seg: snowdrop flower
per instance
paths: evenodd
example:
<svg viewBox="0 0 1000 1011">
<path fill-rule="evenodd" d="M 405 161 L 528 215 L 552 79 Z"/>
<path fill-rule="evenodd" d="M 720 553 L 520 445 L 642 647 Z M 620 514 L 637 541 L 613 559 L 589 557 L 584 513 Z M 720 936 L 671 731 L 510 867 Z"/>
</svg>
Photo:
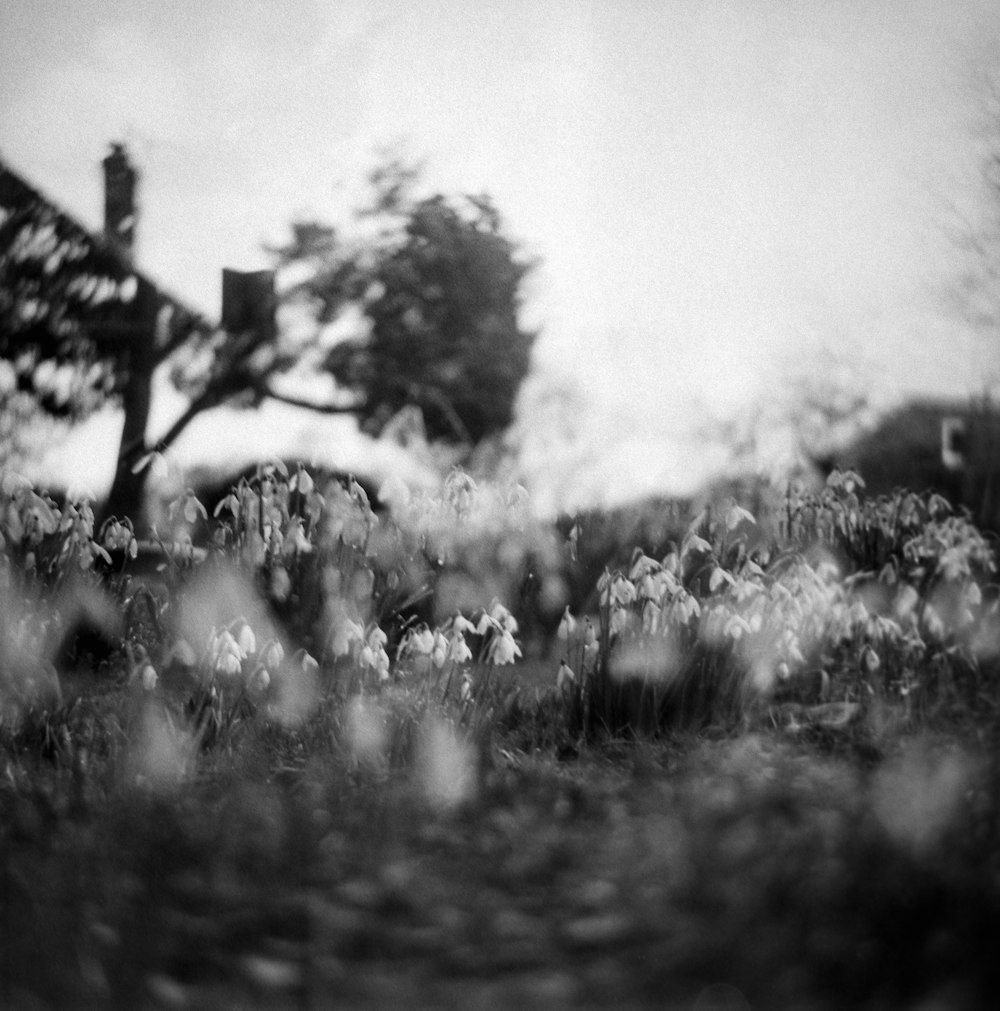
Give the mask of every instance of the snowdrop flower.
<svg viewBox="0 0 1000 1011">
<path fill-rule="evenodd" d="M 585 674 L 591 674 L 596 671 L 599 657 L 600 648 L 597 640 L 585 645 L 583 651 L 583 670 Z"/>
<path fill-rule="evenodd" d="M 188 523 L 194 523 L 198 518 L 207 519 L 207 511 L 204 506 L 196 496 L 193 489 L 188 488 L 182 497 L 172 503 L 169 509 L 169 513 L 171 520 L 179 511 L 183 516 L 184 520 Z"/>
<path fill-rule="evenodd" d="M 862 652 L 861 663 L 862 669 L 869 674 L 873 674 L 880 669 L 881 663 L 878 653 L 870 646 L 866 646 Z"/>
<path fill-rule="evenodd" d="M 587 619 L 585 624 L 584 639 L 585 648 L 597 644 L 597 638 L 595 629 L 591 621 Z"/>
<path fill-rule="evenodd" d="M 632 565 L 629 571 L 629 579 L 633 581 L 642 579 L 660 570 L 661 564 L 655 560 L 645 555 L 640 549 L 636 549 L 633 559 Z"/>
<path fill-rule="evenodd" d="M 137 557 L 138 547 L 130 521 L 120 521 L 113 516 L 104 526 L 102 539 L 104 547 L 109 550 L 120 550 L 133 560 Z"/>
<path fill-rule="evenodd" d="M 397 475 L 393 474 L 384 482 L 378 491 L 377 496 L 379 501 L 390 508 L 394 513 L 406 509 L 411 501 L 411 493 L 409 488 L 403 480 Z"/>
<path fill-rule="evenodd" d="M 690 534 L 683 542 L 681 550 L 681 556 L 685 558 L 692 553 L 703 554 L 711 554 L 712 550 L 711 545 L 703 538 L 695 534 Z"/>
<path fill-rule="evenodd" d="M 741 616 L 733 613 L 729 618 L 724 627 L 724 634 L 730 636 L 733 640 L 738 641 L 745 635 L 749 635 L 753 632 L 747 621 Z"/>
<path fill-rule="evenodd" d="M 386 651 L 383 647 L 379 647 L 376 651 L 374 666 L 373 668 L 377 675 L 380 682 L 384 682 L 389 679 L 390 659 Z"/>
<path fill-rule="evenodd" d="M 612 635 L 618 635 L 623 633 L 628 630 L 630 623 L 630 614 L 625 608 L 616 608 L 611 615 L 610 626 L 610 631 Z"/>
<path fill-rule="evenodd" d="M 764 593 L 764 587 L 758 582 L 746 578 L 742 578 L 734 583 L 735 593 L 735 597 L 738 602 L 742 603 L 751 598 L 756 597 Z"/>
<path fill-rule="evenodd" d="M 469 703 L 472 699 L 472 689 L 473 685 L 471 676 L 467 673 L 463 673 L 462 678 L 460 692 L 460 699 L 462 703 Z"/>
<path fill-rule="evenodd" d="M 455 663 L 460 664 L 467 662 L 472 659 L 472 652 L 467 643 L 462 633 L 458 632 L 452 638 L 448 653 L 448 659 Z"/>
<path fill-rule="evenodd" d="M 783 649 L 789 661 L 796 664 L 804 664 L 805 660 L 798 637 L 792 629 L 786 629 L 783 635 Z"/>
<path fill-rule="evenodd" d="M 513 635 L 517 633 L 519 626 L 517 621 L 508 609 L 495 597 L 491 603 L 489 613 L 491 618 L 505 631 Z"/>
<path fill-rule="evenodd" d="M 180 666 L 189 669 L 193 668 L 197 663 L 197 657 L 194 650 L 188 642 L 184 638 L 179 638 L 173 643 L 168 656 L 168 661 L 172 663 L 176 663 Z"/>
<path fill-rule="evenodd" d="M 611 603 L 626 606 L 634 602 L 637 595 L 635 584 L 619 574 L 612 583 L 610 597 Z"/>
<path fill-rule="evenodd" d="M 725 519 L 727 530 L 731 532 L 744 523 L 755 525 L 756 521 L 753 515 L 748 511 L 740 506 L 733 500 Z"/>
<path fill-rule="evenodd" d="M 319 665 L 316 659 L 304 649 L 300 647 L 292 657 L 292 664 L 299 669 L 304 674 L 311 674 L 318 671 Z"/>
<path fill-rule="evenodd" d="M 240 618 L 230 626 L 231 631 L 239 647 L 243 658 L 256 651 L 256 640 L 253 632 L 245 618 Z"/>
<path fill-rule="evenodd" d="M 645 634 L 654 634 L 659 628 L 661 609 L 659 605 L 652 599 L 648 599 L 643 607 L 642 618 L 642 632 Z"/>
<path fill-rule="evenodd" d="M 280 642 L 274 639 L 270 639 L 262 648 L 259 655 L 259 659 L 262 665 L 269 671 L 275 671 L 279 669 L 284 659 L 284 650 Z"/>
<path fill-rule="evenodd" d="M 560 621 L 557 632 L 557 637 L 562 640 L 567 640 L 575 631 L 577 624 L 576 619 L 571 615 L 569 605 L 567 605 Z"/>
<path fill-rule="evenodd" d="M 370 512 L 370 501 L 366 491 L 357 481 L 352 474 L 349 482 L 348 491 L 352 499 L 364 510 Z"/>
<path fill-rule="evenodd" d="M 190 533 L 186 531 L 182 531 L 173 542 L 173 554 L 175 558 L 184 561 L 189 561 L 193 559 L 194 552 L 192 539 Z"/>
<path fill-rule="evenodd" d="M 233 491 L 232 491 L 216 505 L 213 511 L 213 517 L 218 518 L 223 511 L 229 512 L 234 517 L 238 517 L 240 510 L 240 497 Z"/>
<path fill-rule="evenodd" d="M 385 644 L 389 641 L 389 637 L 376 625 L 372 625 L 359 658 L 361 666 L 377 672 L 380 680 L 386 680 L 389 675 L 389 655 L 385 651 Z"/>
<path fill-rule="evenodd" d="M 444 666 L 448 653 L 448 642 L 444 635 L 438 630 L 436 630 L 433 637 L 433 643 L 431 653 L 431 659 L 434 666 L 440 669 Z"/>
<path fill-rule="evenodd" d="M 360 623 L 349 618 L 345 614 L 341 613 L 331 629 L 329 640 L 330 648 L 334 656 L 339 657 L 349 653 L 354 643 L 364 641 L 364 630 Z"/>
<path fill-rule="evenodd" d="M 233 635 L 227 628 L 215 633 L 210 649 L 210 662 L 214 672 L 231 676 L 237 676 L 242 671 L 242 662 L 246 655 Z"/>
<path fill-rule="evenodd" d="M 404 656 L 420 659 L 429 658 L 434 650 L 435 636 L 425 624 L 418 628 L 411 628 L 401 640 L 397 649 L 397 661 Z"/>
<path fill-rule="evenodd" d="M 464 617 L 460 612 L 456 612 L 451 621 L 451 630 L 461 636 L 468 633 L 475 634 L 477 630 L 476 625 Z"/>
<path fill-rule="evenodd" d="M 155 689 L 158 681 L 158 676 L 154 667 L 147 661 L 142 667 L 139 676 L 142 686 L 145 691 L 151 691 Z"/>
<path fill-rule="evenodd" d="M 472 503 L 472 497 L 477 487 L 475 482 L 472 478 L 459 468 L 455 466 L 449 474 L 445 481 L 445 493 L 448 502 L 458 514 L 465 514 L 470 511 Z"/>
<path fill-rule="evenodd" d="M 434 635 L 428 627 L 425 625 L 412 632 L 412 647 L 414 652 L 420 655 L 430 655 L 434 647 Z"/>
<path fill-rule="evenodd" d="M 263 694 L 269 687 L 271 680 L 270 674 L 268 670 L 263 664 L 259 664 L 252 673 L 247 686 L 249 691 L 259 694 Z"/>
<path fill-rule="evenodd" d="M 89 570 L 92 566 L 96 556 L 100 556 L 107 564 L 111 565 L 111 558 L 105 549 L 95 542 L 88 540 L 81 545 L 79 559 L 80 568 L 85 571 Z M 64 554 L 68 545 L 68 543 L 64 548 Z"/>
<path fill-rule="evenodd" d="M 869 612 L 864 603 L 859 600 L 855 600 L 848 609 L 846 615 L 846 621 L 853 625 L 860 631 L 867 625 L 869 618 Z"/>
<path fill-rule="evenodd" d="M 569 546 L 570 557 L 572 561 L 578 561 L 578 551 L 579 539 L 581 535 L 581 529 L 578 522 L 574 524 L 570 531 L 567 539 Z"/>
<path fill-rule="evenodd" d="M 678 615 L 681 621 L 686 623 L 693 617 L 700 617 L 701 613 L 701 608 L 699 603 L 695 597 L 684 590 L 675 600 L 671 606 L 671 610 Z"/>
<path fill-rule="evenodd" d="M 292 476 L 290 483 L 290 490 L 298 490 L 303 496 L 307 496 L 314 490 L 314 483 L 312 477 L 305 468 L 299 464 L 296 474 Z"/>
<path fill-rule="evenodd" d="M 229 651 L 225 651 L 220 653 L 216 660 L 214 667 L 216 672 L 231 677 L 238 676 L 242 670 L 242 662 L 237 654 Z"/>
<path fill-rule="evenodd" d="M 557 675 L 556 684 L 557 689 L 561 692 L 570 689 L 572 685 L 576 682 L 576 673 L 570 668 L 565 659 L 563 659 L 560 664 Z"/>
<path fill-rule="evenodd" d="M 368 645 L 373 649 L 384 648 L 388 641 L 387 635 L 378 625 L 374 625 L 370 631 L 366 640 Z"/>
<path fill-rule="evenodd" d="M 276 565 L 272 568 L 270 582 L 270 592 L 272 597 L 279 602 L 284 602 L 288 597 L 291 591 L 291 579 L 289 574 L 283 565 Z"/>
<path fill-rule="evenodd" d="M 381 643 L 376 642 L 374 645 L 366 644 L 359 653 L 359 664 L 363 670 L 370 670 L 376 673 L 380 681 L 388 680 L 390 663 L 388 655 Z"/>
<path fill-rule="evenodd" d="M 714 643 L 720 643 L 727 633 L 730 614 L 728 610 L 720 606 L 711 607 L 703 612 L 701 624 L 701 635 L 703 640 Z"/>
<path fill-rule="evenodd" d="M 522 656 L 522 651 L 514 639 L 510 631 L 505 630 L 492 641 L 490 649 L 492 661 L 497 665 L 504 665 L 513 663 L 515 659 Z"/>
<path fill-rule="evenodd" d="M 294 556 L 295 554 L 312 552 L 313 547 L 305 533 L 302 522 L 298 516 L 291 520 L 285 533 L 281 550 L 284 557 Z"/>
</svg>

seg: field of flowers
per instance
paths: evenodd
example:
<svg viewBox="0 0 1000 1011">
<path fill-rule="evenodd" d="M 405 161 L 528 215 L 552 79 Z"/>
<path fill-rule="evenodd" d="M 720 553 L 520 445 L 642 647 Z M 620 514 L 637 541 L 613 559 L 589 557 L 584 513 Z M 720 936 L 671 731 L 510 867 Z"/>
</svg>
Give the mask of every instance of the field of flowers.
<svg viewBox="0 0 1000 1011">
<path fill-rule="evenodd" d="M 940 496 L 907 492 L 869 499 L 858 474 L 835 472 L 821 489 L 789 488 L 777 507 L 757 517 L 730 499 L 665 524 L 666 547 L 638 543 L 594 559 L 582 522 L 540 523 L 522 487 L 478 483 L 456 468 L 433 495 L 390 478 L 372 501 L 357 481 L 318 476 L 275 460 L 242 479 L 210 509 L 188 490 L 141 541 L 128 517 L 96 522 L 89 502 L 57 502 L 13 472 L 0 474 L 0 1006 L 13 1008 L 554 1007 L 982 1007 L 1000 988 L 1000 615 L 995 546 Z M 588 594 L 575 593 L 582 572 L 601 571 Z"/>
</svg>

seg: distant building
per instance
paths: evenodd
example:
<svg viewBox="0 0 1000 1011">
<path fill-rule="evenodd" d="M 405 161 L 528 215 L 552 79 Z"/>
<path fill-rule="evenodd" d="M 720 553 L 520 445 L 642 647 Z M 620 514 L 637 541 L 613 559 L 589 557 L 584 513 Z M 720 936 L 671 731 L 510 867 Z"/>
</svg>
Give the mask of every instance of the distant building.
<svg viewBox="0 0 1000 1011">
<path fill-rule="evenodd" d="M 1000 532 L 1000 405 L 987 400 L 949 401 L 928 399 L 911 401 L 886 414 L 875 428 L 838 453 L 829 463 L 857 470 L 865 481 L 869 495 L 888 494 L 900 486 L 916 491 L 934 489 L 956 504 L 967 507 L 978 524 L 985 529 Z"/>
</svg>

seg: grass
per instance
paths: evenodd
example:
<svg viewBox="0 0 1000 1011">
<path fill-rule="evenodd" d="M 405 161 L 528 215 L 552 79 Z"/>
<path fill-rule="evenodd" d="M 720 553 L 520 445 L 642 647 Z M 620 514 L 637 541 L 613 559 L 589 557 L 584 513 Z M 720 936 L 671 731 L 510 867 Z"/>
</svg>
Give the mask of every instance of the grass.
<svg viewBox="0 0 1000 1011">
<path fill-rule="evenodd" d="M 129 748 L 150 702 L 120 687 L 82 692 L 57 711 L 27 719 L 1 750 L 0 996 L 10 1008 L 595 1007 L 841 1007 L 983 1007 L 1000 986 L 995 954 L 1000 918 L 1000 774 L 995 736 L 972 729 L 883 737 L 877 751 L 858 752 L 855 738 L 797 738 L 779 729 L 678 736 L 658 742 L 612 740 L 593 746 L 531 748 L 523 720 L 481 739 L 469 756 L 472 788 L 445 800 L 428 788 L 419 721 L 389 723 L 398 745 L 381 765 L 352 757 L 341 727 L 318 721 L 287 731 L 256 720 L 195 760 L 178 783 L 138 782 Z"/>
</svg>

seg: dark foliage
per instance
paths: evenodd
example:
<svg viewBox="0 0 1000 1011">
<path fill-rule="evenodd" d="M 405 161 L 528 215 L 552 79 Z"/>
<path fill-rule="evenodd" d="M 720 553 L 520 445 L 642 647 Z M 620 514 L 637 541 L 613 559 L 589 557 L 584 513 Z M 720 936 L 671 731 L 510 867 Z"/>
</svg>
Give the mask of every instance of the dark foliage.
<svg viewBox="0 0 1000 1011">
<path fill-rule="evenodd" d="M 379 245 L 359 257 L 338 241 L 334 230 L 312 222 L 294 225 L 292 243 L 276 252 L 279 264 L 308 263 L 313 271 L 291 294 L 306 300 L 319 323 L 332 322 L 348 304 L 359 306 L 370 327 L 366 335 L 337 343 L 324 362 L 340 384 L 357 396 L 356 411 L 365 429 L 377 434 L 404 407 L 414 405 L 421 409 L 429 438 L 474 444 L 509 427 L 518 390 L 529 369 L 533 334 L 522 329 L 518 320 L 522 284 L 532 265 L 518 257 L 515 244 L 503 234 L 499 214 L 487 197 L 452 200 L 440 195 L 418 200 L 407 197 L 405 188 L 383 178 L 378 187 L 375 212 L 401 223 L 400 232 L 383 236 Z"/>
</svg>

